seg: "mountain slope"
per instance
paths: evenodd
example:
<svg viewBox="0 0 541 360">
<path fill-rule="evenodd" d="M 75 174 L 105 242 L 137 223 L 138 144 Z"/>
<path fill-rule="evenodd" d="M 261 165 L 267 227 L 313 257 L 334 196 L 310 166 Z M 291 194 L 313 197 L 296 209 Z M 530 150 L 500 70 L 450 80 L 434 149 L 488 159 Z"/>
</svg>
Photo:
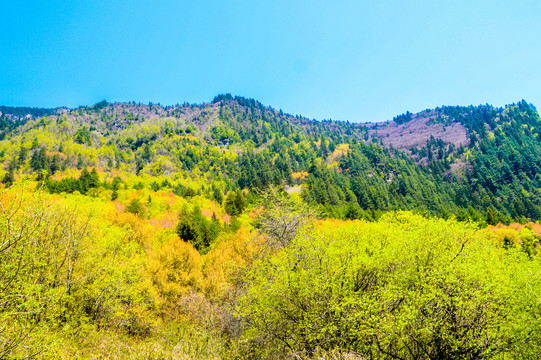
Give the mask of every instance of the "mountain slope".
<svg viewBox="0 0 541 360">
<path fill-rule="evenodd" d="M 541 122 L 535 108 L 523 101 L 501 108 L 489 106 L 443 107 L 415 114 L 405 113 L 388 122 L 373 124 L 355 124 L 333 121 L 317 121 L 281 113 L 254 100 L 228 95 L 219 95 L 210 103 L 195 105 L 188 104 L 164 107 L 156 104 L 114 103 L 102 102 L 91 106 L 45 114 L 31 113 L 16 123 L 7 111 L 0 118 L 4 140 L 0 143 L 0 158 L 6 170 L 4 177 L 30 177 L 44 179 L 50 191 L 67 191 L 56 187 L 56 181 L 85 167 L 96 167 L 105 172 L 105 180 L 111 181 L 116 175 L 153 188 L 169 187 L 179 194 L 196 190 L 209 197 L 239 188 L 253 190 L 271 185 L 284 185 L 291 189 L 300 189 L 305 201 L 318 204 L 326 214 L 334 217 L 375 219 L 385 210 L 409 209 L 445 217 L 454 214 L 460 219 L 470 219 L 492 223 L 514 219 L 541 219 L 541 149 L 540 138 Z M 19 120 L 23 110 L 16 108 Z"/>
</svg>

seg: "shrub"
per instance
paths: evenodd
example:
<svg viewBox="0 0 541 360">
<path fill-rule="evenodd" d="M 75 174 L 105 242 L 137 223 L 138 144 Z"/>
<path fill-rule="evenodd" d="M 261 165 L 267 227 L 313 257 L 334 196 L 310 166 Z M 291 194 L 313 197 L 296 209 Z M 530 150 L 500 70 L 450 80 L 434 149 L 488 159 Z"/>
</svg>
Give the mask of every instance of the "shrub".
<svg viewBox="0 0 541 360">
<path fill-rule="evenodd" d="M 262 358 L 281 358 L 294 354 L 310 357 L 322 351 L 327 352 L 340 350 L 358 353 L 364 359 L 475 359 L 496 357 L 527 358 L 539 352 L 538 335 L 540 327 L 538 294 L 541 289 L 540 277 L 541 267 L 537 260 L 532 261 L 522 252 L 504 249 L 479 236 L 475 230 L 453 221 L 427 219 L 407 213 L 391 213 L 384 216 L 376 223 L 329 221 L 321 222 L 317 227 L 296 237 L 290 245 L 270 258 L 260 261 L 247 279 L 251 286 L 240 302 L 240 313 L 246 321 L 245 336 L 246 351 L 252 356 Z"/>
</svg>

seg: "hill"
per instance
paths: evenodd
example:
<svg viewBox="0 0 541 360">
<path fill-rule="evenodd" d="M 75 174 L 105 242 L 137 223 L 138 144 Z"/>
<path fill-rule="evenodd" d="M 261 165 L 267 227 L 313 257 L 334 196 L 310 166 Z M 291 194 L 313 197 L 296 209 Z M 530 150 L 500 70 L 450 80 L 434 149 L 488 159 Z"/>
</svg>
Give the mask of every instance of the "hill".
<svg viewBox="0 0 541 360">
<path fill-rule="evenodd" d="M 539 133 L 541 121 L 535 108 L 523 101 L 499 109 L 491 106 L 444 107 L 415 114 L 406 113 L 384 123 L 370 124 L 311 120 L 267 107 L 252 99 L 221 95 L 208 104 L 167 106 L 101 102 L 91 106 L 43 114 L 16 110 L 2 114 L 0 213 L 0 335 L 0 358 L 231 359 L 495 359 L 536 359 L 540 351 L 539 293 L 541 289 L 540 160 Z"/>
<path fill-rule="evenodd" d="M 3 140 L 0 144 L 0 157 L 9 178 L 25 176 L 40 178 L 45 170 L 46 186 L 51 191 L 71 191 L 56 182 L 76 170 L 91 167 L 123 177 L 138 176 L 143 185 L 158 190 L 166 180 L 181 195 L 188 189 L 210 197 L 238 189 L 254 190 L 277 184 L 299 192 L 306 202 L 319 205 L 324 213 L 331 217 L 376 219 L 384 210 L 410 210 L 445 217 L 455 214 L 459 219 L 470 219 L 492 223 L 541 219 L 541 152 L 539 134 L 541 123 L 536 109 L 524 101 L 501 108 L 489 106 L 443 107 L 414 114 L 406 113 L 384 123 L 362 124 L 327 120 L 319 121 L 286 114 L 253 100 L 227 94 L 218 96 L 211 103 L 162 106 L 158 104 L 110 103 L 104 101 L 88 107 L 43 113 L 36 111 L 13 122 L 9 114 L 24 114 L 20 108 L 4 108 L 1 119 Z"/>
</svg>

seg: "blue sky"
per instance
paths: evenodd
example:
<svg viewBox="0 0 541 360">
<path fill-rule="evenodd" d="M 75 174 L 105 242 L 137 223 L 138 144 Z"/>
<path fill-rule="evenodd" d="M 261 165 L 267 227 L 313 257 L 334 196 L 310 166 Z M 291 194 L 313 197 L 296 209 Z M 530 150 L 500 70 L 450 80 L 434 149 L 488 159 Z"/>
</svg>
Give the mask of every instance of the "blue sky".
<svg viewBox="0 0 541 360">
<path fill-rule="evenodd" d="M 0 42 L 0 104 L 45 107 L 89 105 L 101 100 L 151 102 L 167 105 L 186 102 L 195 103 L 208 102 L 217 94 L 226 92 L 256 99 L 267 105 L 312 118 L 358 121 L 382 121 L 407 111 L 413 112 L 442 105 L 475 105 L 487 103 L 499 106 L 525 99 L 541 109 L 541 2 L 537 0 L 497 1 L 457 0 L 403 1 L 281 1 L 168 1 L 121 1 L 107 0 L 25 1 L 1 1 Z"/>
</svg>

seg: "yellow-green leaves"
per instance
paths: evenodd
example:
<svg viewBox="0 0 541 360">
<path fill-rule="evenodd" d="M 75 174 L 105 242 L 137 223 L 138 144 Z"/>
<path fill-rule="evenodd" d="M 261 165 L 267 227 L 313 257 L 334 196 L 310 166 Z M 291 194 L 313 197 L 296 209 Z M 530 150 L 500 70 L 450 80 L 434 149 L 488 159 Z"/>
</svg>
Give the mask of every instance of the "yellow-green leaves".
<svg viewBox="0 0 541 360">
<path fill-rule="evenodd" d="M 240 314 L 248 320 L 247 337 L 254 341 L 265 339 L 266 350 L 285 354 L 293 351 L 310 355 L 320 350 L 327 351 L 339 349 L 357 352 L 368 358 L 401 358 L 405 359 L 490 357 L 494 354 L 509 351 L 509 356 L 514 356 L 508 345 L 533 347 L 533 341 L 514 337 L 517 332 L 533 331 L 541 326 L 532 310 L 538 303 L 531 290 L 539 291 L 540 266 L 517 253 L 510 253 L 481 236 L 473 229 L 457 222 L 423 218 L 409 213 L 400 212 L 384 215 L 377 223 L 345 222 L 333 220 L 321 222 L 313 229 L 300 235 L 283 251 L 261 262 L 255 267 L 247 281 L 251 284 L 239 307 Z"/>
</svg>

